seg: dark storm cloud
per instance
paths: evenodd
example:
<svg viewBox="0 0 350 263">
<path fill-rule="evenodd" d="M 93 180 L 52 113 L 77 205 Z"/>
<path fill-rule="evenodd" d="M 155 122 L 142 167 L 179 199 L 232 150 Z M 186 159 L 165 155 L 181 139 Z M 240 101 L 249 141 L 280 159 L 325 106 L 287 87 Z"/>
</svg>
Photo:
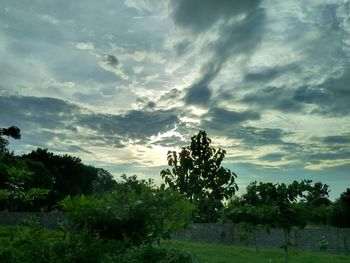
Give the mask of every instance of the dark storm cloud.
<svg viewBox="0 0 350 263">
<path fill-rule="evenodd" d="M 291 134 L 280 129 L 268 128 L 260 128 L 249 126 L 245 127 L 241 126 L 234 129 L 228 134 L 232 138 L 242 140 L 245 147 L 250 148 L 258 148 L 262 146 L 269 145 L 279 145 L 284 148 L 287 149 L 296 145 L 287 143 L 283 140 L 284 136 Z"/>
<path fill-rule="evenodd" d="M 327 136 L 322 138 L 321 141 L 327 144 L 339 146 L 340 145 L 346 145 L 350 147 L 350 134 L 346 134 L 344 135 L 339 135 Z"/>
<path fill-rule="evenodd" d="M 216 127 L 219 128 L 232 127 L 232 125 L 238 124 L 248 120 L 256 120 L 260 118 L 260 117 L 259 113 L 250 111 L 236 112 L 238 111 L 232 111 L 216 107 L 213 108 L 212 107 L 204 117 L 204 119 L 210 118 L 209 119 L 211 120 L 207 120 L 203 121 L 203 125 L 212 128 Z"/>
<path fill-rule="evenodd" d="M 238 14 L 246 13 L 258 7 L 260 0 L 223 0 L 219 1 L 211 0 L 194 0 L 190 1 L 186 0 L 172 0 L 172 13 L 175 23 L 182 27 L 189 28 L 196 33 L 204 31 L 209 28 L 219 20 L 224 19 L 226 20 Z"/>
<path fill-rule="evenodd" d="M 74 129 L 74 127 L 70 126 L 71 121 L 75 119 L 80 110 L 77 106 L 59 99 L 44 97 L 35 97 L 13 96 L 6 97 L 4 96 L 0 96 L 0 111 L 2 115 L 1 121 L 5 123 L 13 123 L 14 125 L 27 124 L 37 124 L 38 127 L 43 126 L 50 129 L 54 129 L 65 128 Z"/>
<path fill-rule="evenodd" d="M 269 109 L 275 109 L 279 110 L 283 112 L 298 112 L 303 110 L 304 104 L 300 102 L 293 99 L 293 90 L 283 87 L 267 87 L 258 89 L 247 94 L 239 101 L 246 103 L 252 107 L 262 110 Z"/>
<path fill-rule="evenodd" d="M 187 40 L 184 40 L 174 45 L 174 47 L 173 47 L 177 55 L 177 56 L 181 56 L 185 54 L 188 50 L 191 45 L 191 42 Z"/>
<path fill-rule="evenodd" d="M 338 77 L 331 77 L 323 83 L 319 85 L 311 86 L 304 86 L 297 89 L 294 95 L 294 100 L 298 102 L 309 104 L 314 104 L 319 107 L 313 112 L 326 115 L 335 116 L 347 116 L 350 112 L 349 102 L 350 100 L 350 70 L 347 70 L 342 76 Z"/>
<path fill-rule="evenodd" d="M 267 109 L 276 109 L 285 112 L 302 112 L 307 104 L 313 104 L 318 107 L 312 111 L 313 114 L 317 114 L 335 116 L 347 116 L 350 112 L 349 102 L 350 100 L 350 71 L 343 73 L 340 77 L 334 77 L 332 76 L 321 84 L 312 86 L 313 85 L 306 85 L 295 89 L 284 87 L 266 87 L 255 90 L 244 95 L 240 101 L 262 110 Z M 251 80 L 257 78 L 259 79 L 264 78 L 268 75 L 269 79 L 276 72 L 280 72 L 272 70 L 272 73 L 265 75 L 260 75 L 246 76 Z"/>
<path fill-rule="evenodd" d="M 279 66 L 267 68 L 258 69 L 253 71 L 248 72 L 244 77 L 245 82 L 246 81 L 255 82 L 268 81 L 272 80 L 280 76 L 289 72 L 295 73 L 299 72 L 299 68 L 296 64 L 292 63 L 293 64 L 288 64 L 283 66 Z"/>
<path fill-rule="evenodd" d="M 142 110 L 132 110 L 123 115 L 92 114 L 83 116 L 80 120 L 80 124 L 94 130 L 98 131 L 102 134 L 106 135 L 117 134 L 125 137 L 126 138 L 147 140 L 146 138 L 157 133 L 166 131 L 170 128 L 174 128 L 174 125 L 179 122 L 176 111 L 172 110 L 140 111 Z"/>
<path fill-rule="evenodd" d="M 60 141 L 61 143 L 60 147 L 56 146 L 55 151 L 64 148 L 66 151 L 81 152 L 85 151 L 80 147 L 64 141 L 68 140 L 72 140 L 74 136 L 77 142 L 81 137 L 77 135 L 77 127 L 74 122 L 80 113 L 79 107 L 59 99 L 43 97 L 40 98 L 36 97 L 12 96 L 0 96 L 1 126 L 17 125 L 21 130 L 22 138 L 18 145 L 31 145 L 36 147 L 47 148 L 51 141 Z M 16 143 L 10 143 L 13 145 Z"/>
<path fill-rule="evenodd" d="M 189 104 L 207 104 L 210 100 L 211 95 L 209 87 L 212 82 L 217 76 L 226 61 L 227 61 L 234 56 L 243 55 L 249 56 L 250 54 L 255 48 L 260 41 L 262 36 L 265 17 L 263 10 L 259 9 L 253 10 L 248 9 L 250 12 L 246 14 L 246 16 L 243 20 L 233 23 L 226 22 L 220 26 L 218 34 L 219 34 L 219 38 L 215 41 L 207 46 L 204 51 L 212 55 L 207 63 L 202 66 L 201 71 L 201 77 L 193 84 L 188 89 L 188 93 L 185 101 Z M 202 93 L 206 95 L 197 100 L 196 95 Z M 232 16 L 237 15 L 233 11 Z"/>
<path fill-rule="evenodd" d="M 213 79 L 217 74 L 219 70 L 219 68 L 214 68 L 213 69 L 214 65 L 210 65 L 212 66 L 209 68 L 202 69 L 202 71 L 205 71 L 203 76 L 201 77 L 199 81 L 192 84 L 190 88 L 188 90 L 185 97 L 185 102 L 188 104 L 206 105 L 209 103 L 212 93 L 208 86 Z"/>
<path fill-rule="evenodd" d="M 129 139 L 147 141 L 150 136 L 158 134 L 158 132 L 166 131 L 170 128 L 174 128 L 174 125 L 180 122 L 177 116 L 176 110 L 130 111 L 122 115 L 98 114 L 88 111 L 75 105 L 59 99 L 17 96 L 0 96 L 0 112 L 2 113 L 1 126 L 6 127 L 11 125 L 15 125 L 19 127 L 25 135 L 22 139 L 22 143 L 33 145 L 40 147 L 48 147 L 48 143 L 55 139 L 62 143 L 62 146 L 57 148 L 63 148 L 67 151 L 74 150 L 84 151 L 79 145 L 88 143 L 95 146 L 113 146 L 119 148 L 126 146 L 120 141 Z M 91 132 L 85 133 L 78 133 L 79 128 L 88 128 Z M 72 142 L 68 144 L 63 141 L 68 140 Z"/>
</svg>

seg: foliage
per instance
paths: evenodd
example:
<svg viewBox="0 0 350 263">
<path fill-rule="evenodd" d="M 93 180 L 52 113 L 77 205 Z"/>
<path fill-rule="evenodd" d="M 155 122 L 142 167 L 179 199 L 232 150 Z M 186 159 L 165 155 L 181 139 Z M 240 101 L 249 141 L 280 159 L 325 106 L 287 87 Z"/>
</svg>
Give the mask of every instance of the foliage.
<svg viewBox="0 0 350 263">
<path fill-rule="evenodd" d="M 126 253 L 121 254 L 115 258 L 115 262 L 122 263 L 147 263 L 151 262 L 158 263 L 193 263 L 197 262 L 189 253 L 183 252 L 179 250 L 162 248 L 149 246 L 142 246 L 138 247 L 133 247 L 125 252 Z"/>
<path fill-rule="evenodd" d="M 113 190 L 116 186 L 117 182 L 114 179 L 112 174 L 106 170 L 101 168 L 96 168 L 96 176 L 92 182 L 92 192 L 95 194 L 100 194 L 109 191 Z"/>
<path fill-rule="evenodd" d="M 340 227 L 350 227 L 350 219 L 349 221 L 350 215 L 350 188 L 347 188 L 334 203 L 332 208 L 331 215 L 331 223 L 333 226 Z"/>
<path fill-rule="evenodd" d="M 0 128 L 0 153 L 8 153 L 7 147 L 8 143 L 8 140 L 2 137 L 5 136 L 10 137 L 14 139 L 20 139 L 21 137 L 20 129 L 18 127 L 14 126 L 11 126 L 7 128 Z"/>
<path fill-rule="evenodd" d="M 191 138 L 191 143 L 188 147 L 183 147 L 180 153 L 173 151 L 169 151 L 167 157 L 169 166 L 173 169 L 165 169 L 161 171 L 161 175 L 167 185 L 171 188 L 183 193 L 192 203 L 196 204 L 197 210 L 197 215 L 194 220 L 208 222 L 217 220 L 218 211 L 223 208 L 223 200 L 232 197 L 238 188 L 235 182 L 236 174 L 228 169 L 220 166 L 227 152 L 221 148 L 217 149 L 210 146 L 211 142 L 204 131 L 200 131 L 199 133 Z"/>
<path fill-rule="evenodd" d="M 305 181 L 299 182 L 295 181 L 291 184 L 287 185 L 283 183 L 279 184 L 256 182 L 250 183 L 247 187 L 246 193 L 242 195 L 240 204 L 237 208 L 237 214 L 234 209 L 228 212 L 228 215 L 231 215 L 234 220 L 248 221 L 254 224 L 258 224 L 281 227 L 289 232 L 292 226 L 304 227 L 306 223 L 305 213 L 302 206 L 297 204 L 297 199 L 305 196 L 305 193 L 309 186 L 309 181 Z"/>
<path fill-rule="evenodd" d="M 45 167 L 52 175 L 54 179 L 54 184 L 55 192 L 57 195 L 57 201 L 68 195 L 91 194 L 93 190 L 93 180 L 97 178 L 97 173 L 96 168 L 89 166 L 83 164 L 80 158 L 67 155 L 56 155 L 50 152 L 46 149 L 42 149 L 39 148 L 36 150 L 28 154 L 22 156 L 23 159 L 41 162 Z"/>
<path fill-rule="evenodd" d="M 301 200 L 300 204 L 307 212 L 307 219 L 308 223 L 320 225 L 329 225 L 329 221 L 331 209 L 332 204 L 328 197 L 330 191 L 329 186 L 320 182 L 316 182 L 312 187 L 311 182 L 312 181 L 308 181 L 309 183 L 307 187 L 307 193 L 303 199 Z"/>
<path fill-rule="evenodd" d="M 311 207 L 318 207 L 322 205 L 323 205 L 327 206 L 331 204 L 331 202 L 328 197 L 329 195 L 330 189 L 329 191 L 329 186 L 320 182 L 316 182 L 313 186 L 310 183 L 307 188 L 308 192 L 305 198 L 306 203 Z M 311 180 L 307 182 L 311 183 Z"/>
<path fill-rule="evenodd" d="M 35 210 L 42 206 L 50 192 L 50 190 L 43 188 L 35 187 L 31 187 L 30 183 L 26 183 L 33 177 L 31 172 L 26 169 L 13 166 L 7 168 L 7 172 L 8 178 L 4 188 L 0 190 L 0 209 L 6 209 L 12 211 L 28 211 Z"/>
<path fill-rule="evenodd" d="M 284 229 L 285 241 L 280 248 L 284 249 L 286 256 L 286 261 L 288 261 L 288 250 L 291 244 L 290 241 L 290 234 L 291 228 L 295 226 L 300 227 L 305 227 L 307 218 L 306 215 L 305 207 L 297 203 L 298 198 L 304 198 L 310 186 L 310 181 L 304 181 L 300 182 L 294 181 L 293 183 L 288 185 L 284 184 L 262 183 L 253 182 L 248 185 L 245 192 L 240 199 L 236 199 L 226 210 L 226 217 L 230 219 L 234 222 L 242 222 L 251 225 L 253 234 L 254 236 L 256 226 L 261 225 L 267 227 L 280 227 Z"/>
<path fill-rule="evenodd" d="M 146 186 L 139 182 L 140 189 L 130 188 L 126 191 L 114 191 L 98 196 L 77 196 L 72 198 L 68 197 L 61 202 L 61 206 L 67 213 L 68 219 L 75 224 L 76 229 L 82 229 L 87 228 L 94 233 L 97 233 L 104 238 L 119 240 L 123 240 L 133 245 L 150 244 L 162 238 L 169 237 L 170 233 L 185 226 L 189 221 L 191 215 L 192 209 L 191 205 L 178 193 L 168 189 L 159 188 L 153 189 Z M 129 179 L 126 183 L 126 189 L 133 179 Z"/>
<path fill-rule="evenodd" d="M 151 262 L 158 263 L 195 263 L 194 259 L 187 253 L 176 250 L 149 246 L 132 247 L 126 248 L 123 243 L 112 240 L 106 240 L 84 229 L 78 231 L 74 231 L 61 227 L 54 231 L 45 230 L 39 227 L 37 222 L 34 218 L 30 218 L 19 227 L 14 230 L 12 234 L 7 237 L 6 242 L 0 242 L 0 262 L 3 263 L 70 263 L 74 262 L 95 263 L 124 263 L 122 262 L 133 263 Z M 1 235 L 0 241 L 5 238 Z"/>
<path fill-rule="evenodd" d="M 58 201 L 69 195 L 73 196 L 80 194 L 96 194 L 111 190 L 115 187 L 116 182 L 108 171 L 83 164 L 79 158 L 66 155 L 56 155 L 50 152 L 46 149 L 38 149 L 22 156 L 16 156 L 12 153 L 10 154 L 6 148 L 8 141 L 2 137 L 7 136 L 16 139 L 21 139 L 20 129 L 12 125 L 10 128 L 0 128 L 0 187 L 1 191 L 0 198 L 0 210 L 6 209 L 12 211 L 32 211 L 49 210 L 54 209 Z"/>
<path fill-rule="evenodd" d="M 108 245 L 104 244 L 103 240 L 85 231 L 77 232 L 73 233 L 67 232 L 62 229 L 55 231 L 51 231 L 45 230 L 39 227 L 37 222 L 32 220 L 27 220 L 16 232 L 6 245 L 0 252 L 0 262 L 5 263 L 68 263 L 75 262 L 98 263 L 113 262 L 104 259 L 108 259 L 107 249 Z"/>
</svg>

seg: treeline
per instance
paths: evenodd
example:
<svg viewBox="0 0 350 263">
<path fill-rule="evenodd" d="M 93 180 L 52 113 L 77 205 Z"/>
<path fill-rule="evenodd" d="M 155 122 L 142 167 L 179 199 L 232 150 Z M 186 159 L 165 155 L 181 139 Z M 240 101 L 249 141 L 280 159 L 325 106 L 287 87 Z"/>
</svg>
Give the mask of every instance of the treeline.
<svg viewBox="0 0 350 263">
<path fill-rule="evenodd" d="M 309 179 L 299 182 L 295 181 L 291 184 L 253 182 L 248 185 L 245 193 L 238 197 L 234 195 L 238 188 L 236 184 L 236 174 L 221 165 L 226 153 L 223 149 L 216 149 L 211 146 L 211 141 L 203 130 L 196 135 L 192 137 L 190 145 L 181 149 L 180 153 L 169 151 L 167 159 L 170 168 L 160 171 L 165 183 L 161 188 L 168 188 L 181 193 L 194 207 L 192 218 L 193 222 L 213 222 L 224 221 L 256 225 L 288 227 L 303 227 L 307 225 L 329 225 L 339 227 L 350 227 L 350 189 L 346 189 L 334 203 L 329 200 L 329 186 L 319 182 L 313 183 Z M 136 177 L 128 178 L 124 175 L 124 180 L 117 182 L 109 172 L 103 169 L 83 164 L 81 159 L 67 155 L 57 155 L 46 150 L 39 148 L 27 154 L 17 156 L 7 150 L 8 138 L 21 139 L 20 130 L 16 127 L 12 127 L 0 129 L 0 210 L 19 211 L 48 211 L 61 208 L 57 204 L 67 196 L 92 195 L 97 196 L 103 193 L 132 186 L 137 188 L 140 183 L 147 185 L 145 181 L 138 181 Z M 156 187 L 149 182 L 149 188 Z"/>
<path fill-rule="evenodd" d="M 177 191 L 154 185 L 152 181 L 138 180 L 136 176 L 122 176 L 122 180 L 118 182 L 105 170 L 83 164 L 79 158 L 63 155 L 56 155 L 45 149 L 38 149 L 22 156 L 16 156 L 8 151 L 6 146 L 8 142 L 2 135 L 20 139 L 19 129 L 10 126 L 10 131 L 15 131 L 17 136 L 11 136 L 7 129 L 0 129 L 3 149 L 0 153 L 0 176 L 1 180 L 0 191 L 1 210 L 20 211 L 37 211 L 57 209 L 64 211 L 69 222 L 64 222 L 54 231 L 48 231 L 40 227 L 35 219 L 28 219 L 19 227 L 12 230 L 5 241 L 2 232 L 2 239 L 0 243 L 0 262 L 7 263 L 62 263 L 75 262 L 98 263 L 128 263 L 132 262 L 145 263 L 149 262 L 160 263 L 191 263 L 198 262 L 189 254 L 178 250 L 158 247 L 160 240 L 169 237 L 172 232 L 183 228 L 190 222 L 193 209 L 192 205 Z"/>
<path fill-rule="evenodd" d="M 57 155 L 45 149 L 38 148 L 27 154 L 16 156 L 7 149 L 8 140 L 3 135 L 17 139 L 21 139 L 19 128 L 13 127 L 9 128 L 0 130 L 0 171 L 0 210 L 19 211 L 48 211 L 56 209 L 57 202 L 68 196 L 85 195 L 96 194 L 113 189 L 117 183 L 109 172 L 101 168 L 97 168 L 83 163 L 80 158 L 67 155 Z"/>
</svg>

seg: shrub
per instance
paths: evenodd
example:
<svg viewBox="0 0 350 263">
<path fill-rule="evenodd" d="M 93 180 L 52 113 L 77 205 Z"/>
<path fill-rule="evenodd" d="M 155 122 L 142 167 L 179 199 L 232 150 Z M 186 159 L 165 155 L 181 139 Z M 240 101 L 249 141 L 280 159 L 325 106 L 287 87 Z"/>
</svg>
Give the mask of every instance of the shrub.
<svg viewBox="0 0 350 263">
<path fill-rule="evenodd" d="M 126 248 L 125 243 L 112 240 L 106 240 L 91 232 L 85 229 L 74 231 L 60 227 L 56 231 L 51 231 L 40 228 L 36 220 L 29 219 L 20 227 L 16 229 L 7 242 L 1 243 L 0 250 L 0 263 L 78 263 L 82 262 L 87 263 L 144 263 L 148 262 L 161 263 L 191 263 L 195 261 L 189 254 L 172 249 L 166 249 L 157 247 L 153 247 L 149 245 L 136 247 L 134 246 Z"/>
<path fill-rule="evenodd" d="M 118 191 L 111 192 L 98 196 L 86 196 L 66 197 L 60 204 L 70 221 L 76 229 L 82 229 L 86 228 L 93 233 L 99 234 L 103 238 L 125 241 L 131 245 L 150 244 L 163 238 L 169 237 L 170 233 L 178 229 L 185 227 L 189 222 L 192 211 L 191 205 L 177 192 L 167 189 L 152 189 L 143 185 L 140 190 Z"/>
<path fill-rule="evenodd" d="M 102 263 L 113 262 L 111 261 L 107 261 L 110 257 L 108 253 L 108 246 L 106 246 L 101 238 L 86 231 L 76 232 L 68 232 L 62 229 L 55 231 L 50 231 L 40 228 L 37 221 L 30 220 L 17 229 L 12 237 L 0 250 L 0 263 L 70 263 L 74 262 L 97 263 Z"/>
<path fill-rule="evenodd" d="M 188 253 L 173 249 L 168 249 L 156 247 L 148 246 L 141 246 L 139 247 L 134 247 L 126 251 L 126 252 L 115 257 L 113 262 L 124 263 L 150 263 L 148 262 L 157 263 L 194 263 L 198 261 Z"/>
</svg>

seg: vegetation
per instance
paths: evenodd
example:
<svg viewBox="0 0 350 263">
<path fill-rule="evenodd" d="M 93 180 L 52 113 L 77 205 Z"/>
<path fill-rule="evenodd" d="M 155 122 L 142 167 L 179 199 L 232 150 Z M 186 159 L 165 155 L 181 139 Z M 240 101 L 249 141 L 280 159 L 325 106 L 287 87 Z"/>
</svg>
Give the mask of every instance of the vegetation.
<svg viewBox="0 0 350 263">
<path fill-rule="evenodd" d="M 137 181 L 135 177 L 131 178 L 124 177 L 125 182 L 120 184 L 119 190 L 111 191 L 99 196 L 77 196 L 73 198 L 67 197 L 60 203 L 70 222 L 74 224 L 75 229 L 82 230 L 87 229 L 91 232 L 98 235 L 103 238 L 121 241 L 129 245 L 148 245 L 160 240 L 162 238 L 168 238 L 172 232 L 184 228 L 190 221 L 192 210 L 191 205 L 185 200 L 181 194 L 169 189 L 158 188 L 143 181 Z"/>
<path fill-rule="evenodd" d="M 88 263 L 146 263 L 150 262 L 159 263 L 193 263 L 197 261 L 189 254 L 178 250 L 174 248 L 163 248 L 147 245 L 127 247 L 123 242 L 112 240 L 107 240 L 86 230 L 72 231 L 62 227 L 54 231 L 51 231 L 40 228 L 34 220 L 27 220 L 22 226 L 14 229 L 8 228 L 4 230 L 0 228 L 0 263 L 77 263 L 81 262 Z"/>
<path fill-rule="evenodd" d="M 332 207 L 331 216 L 331 224 L 337 227 L 350 227 L 350 222 L 349 217 L 350 219 L 350 188 L 347 188 L 345 192 L 343 192 L 340 196 L 334 203 Z"/>
<path fill-rule="evenodd" d="M 4 136 L 10 137 L 14 139 L 20 139 L 21 137 L 20 129 L 18 127 L 14 126 L 11 126 L 7 128 L 0 128 L 0 153 L 8 153 L 7 147 L 8 143 L 8 140 L 3 137 Z"/>
<path fill-rule="evenodd" d="M 191 143 L 188 147 L 183 147 L 180 153 L 173 151 L 169 151 L 167 157 L 169 166 L 174 167 L 171 169 L 165 169 L 161 171 L 161 175 L 164 179 L 166 184 L 171 188 L 183 193 L 190 201 L 196 205 L 196 213 L 194 219 L 197 222 L 213 222 L 217 221 L 219 212 L 224 206 L 222 202 L 225 199 L 231 198 L 238 189 L 235 182 L 236 174 L 220 165 L 225 157 L 226 151 L 220 148 L 216 149 L 210 146 L 211 140 L 207 136 L 205 131 L 201 131 L 191 138 Z"/>
<path fill-rule="evenodd" d="M 57 155 L 48 151 L 49 150 L 39 148 L 27 154 L 20 156 L 16 156 L 7 150 L 8 141 L 0 136 L 1 149 L 0 154 L 0 210 L 19 211 L 47 211 L 57 208 L 57 203 L 68 195 L 73 196 L 83 194 L 87 195 L 105 192 L 113 189 L 117 183 L 109 172 L 103 169 L 83 164 L 80 158 L 67 155 Z M 7 129 L 0 129 L 0 135 L 4 135 L 19 139 L 21 134 L 17 127 L 11 127 Z"/>
<path fill-rule="evenodd" d="M 277 227 L 283 228 L 285 235 L 285 243 L 281 244 L 287 261 L 291 243 L 289 239 L 290 232 L 293 227 L 303 227 L 308 224 L 317 225 L 330 225 L 338 227 L 349 227 L 350 207 L 350 189 L 348 189 L 333 203 L 328 199 L 329 187 L 319 182 L 313 183 L 307 180 L 290 184 L 251 182 L 241 197 L 233 196 L 237 190 L 236 174 L 221 165 L 226 153 L 224 149 L 211 147 L 211 141 L 203 130 L 192 137 L 190 145 L 182 148 L 180 153 L 169 151 L 167 157 L 170 168 L 160 171 L 165 184 L 157 187 L 152 181 L 138 180 L 136 176 L 122 176 L 122 181 L 116 181 L 108 171 L 82 163 L 80 158 L 67 155 L 57 155 L 46 150 L 39 148 L 27 154 L 16 156 L 7 149 L 8 138 L 21 139 L 21 132 L 16 126 L 0 129 L 0 210 L 17 211 L 47 211 L 58 209 L 65 211 L 70 223 L 68 227 L 60 227 L 55 231 L 49 231 L 41 228 L 31 219 L 22 226 L 4 234 L 0 231 L 0 262 L 104 262 L 184 262 L 197 262 L 190 254 L 166 247 L 180 247 L 186 245 L 205 262 L 232 262 L 224 260 L 235 258 L 235 262 L 255 262 L 256 256 L 247 256 L 245 251 L 249 250 L 229 248 L 231 252 L 224 252 L 227 247 L 209 246 L 180 242 L 168 242 L 166 246 L 159 247 L 159 243 L 162 239 L 170 237 L 171 233 L 184 227 L 191 222 L 215 222 L 219 221 L 241 223 L 247 234 L 255 236 L 256 228 L 261 225 L 266 228 Z M 271 262 L 278 262 L 279 252 L 261 250 L 262 256 L 257 259 L 271 257 Z M 309 262 L 311 256 L 292 252 L 292 262 Z M 318 241 L 320 248 L 325 250 L 329 244 L 325 237 L 321 237 Z M 213 256 L 205 254 L 215 249 L 223 252 L 223 258 L 216 251 Z M 318 262 L 326 262 L 322 255 Z"/>
</svg>

